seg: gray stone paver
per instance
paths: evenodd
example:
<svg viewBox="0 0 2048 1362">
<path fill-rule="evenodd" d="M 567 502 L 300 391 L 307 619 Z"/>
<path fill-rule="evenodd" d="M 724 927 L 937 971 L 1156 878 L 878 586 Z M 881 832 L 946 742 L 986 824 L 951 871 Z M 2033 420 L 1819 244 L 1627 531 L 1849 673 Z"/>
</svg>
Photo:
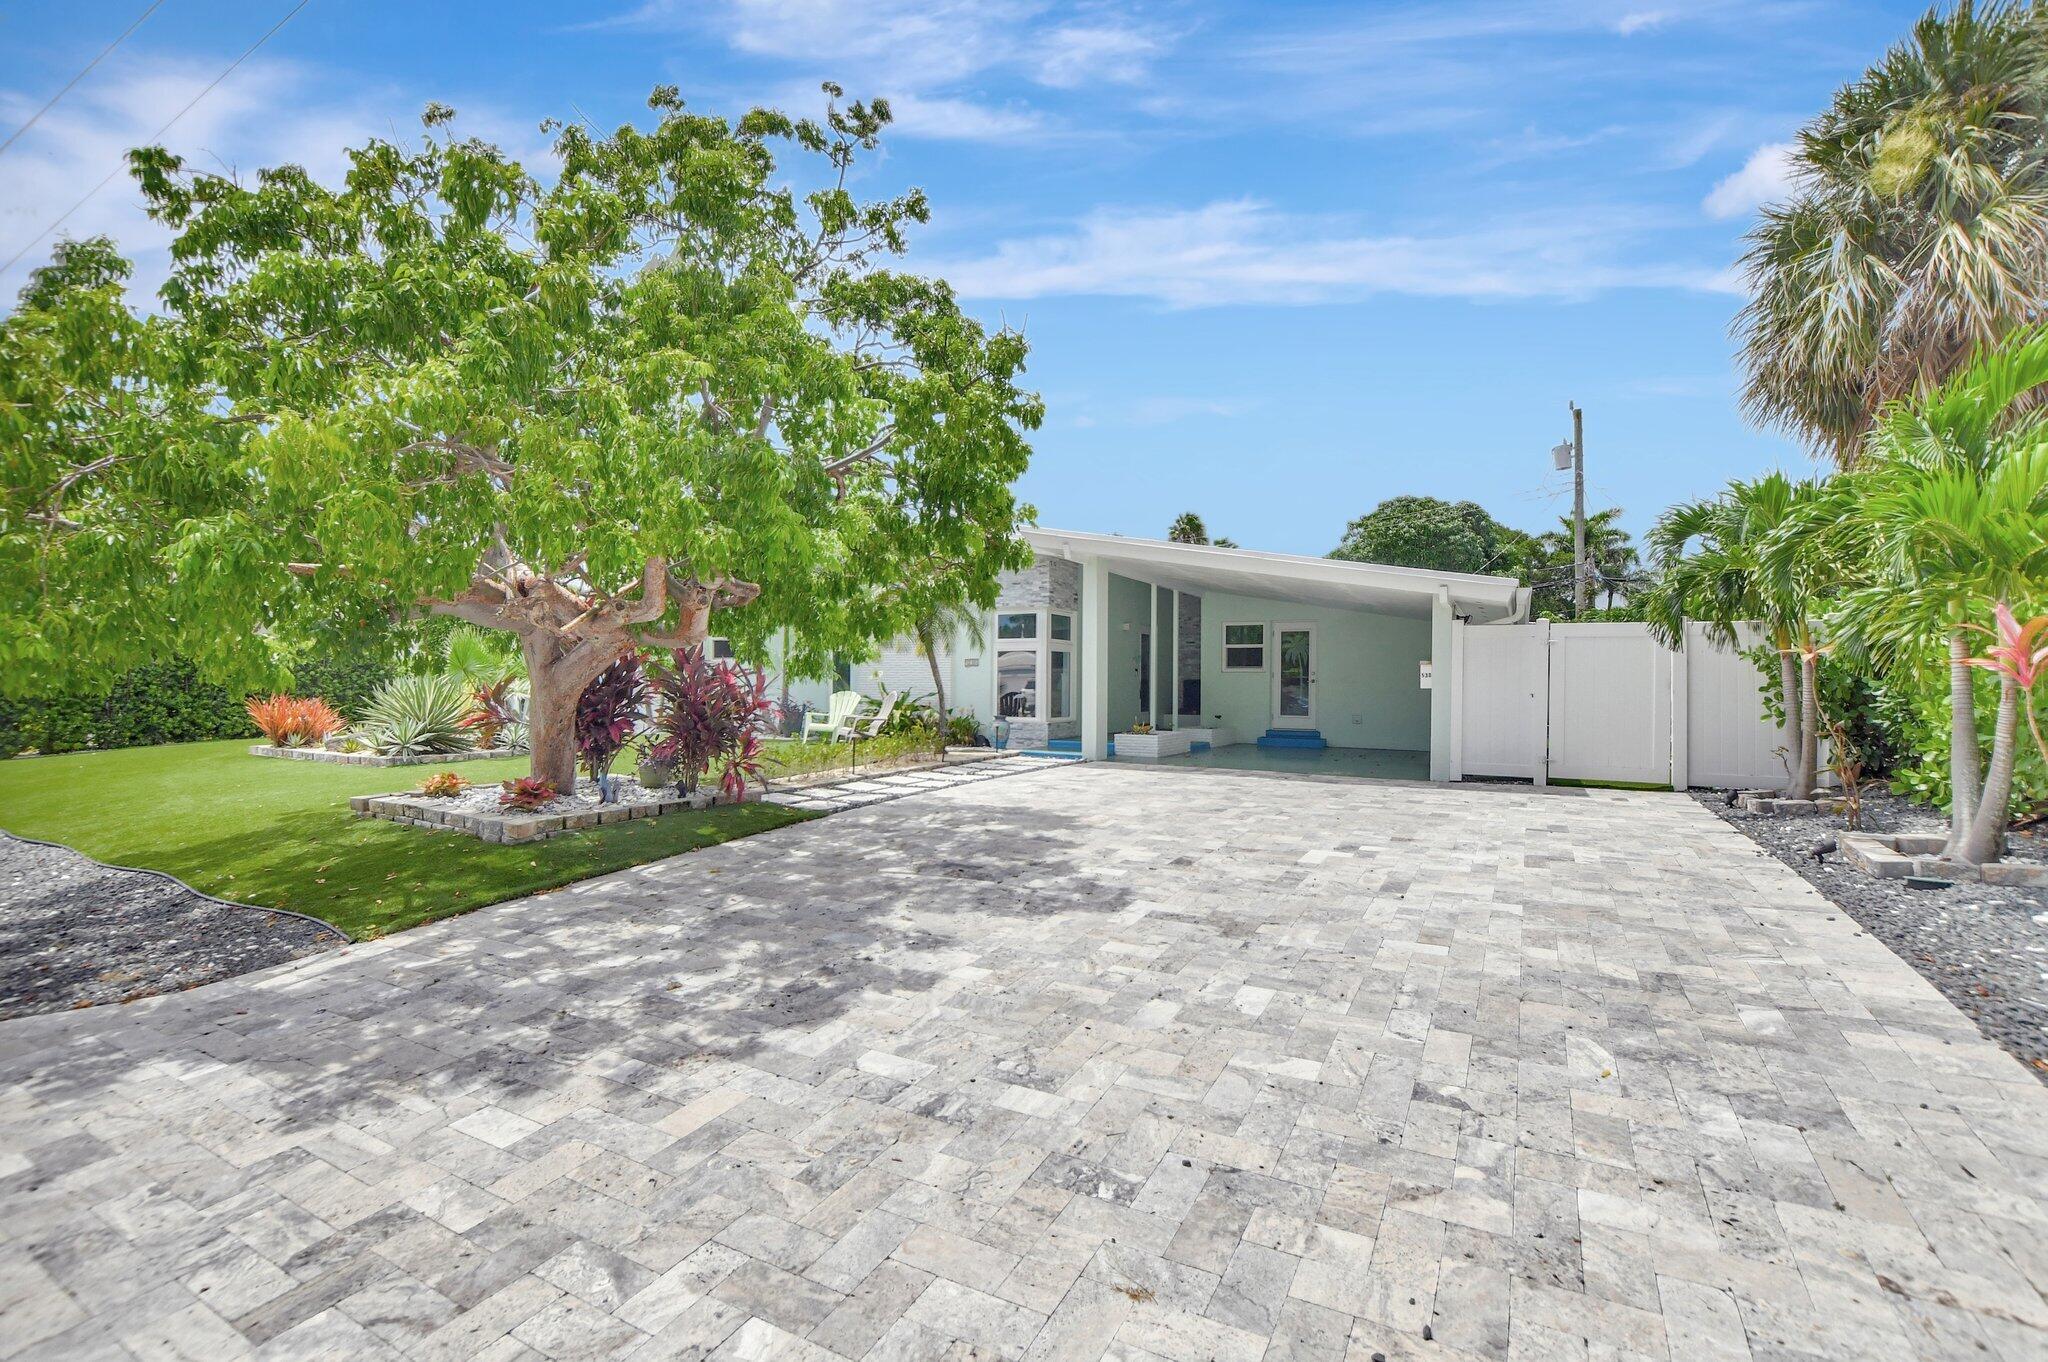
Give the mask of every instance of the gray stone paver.
<svg viewBox="0 0 2048 1362">
<path fill-rule="evenodd" d="M 1073 766 L 906 796 L 172 997 L 0 1024 L 0 1358 L 663 1358 L 1590 1359 L 2041 1358 L 2048 1348 L 2048 1092 L 1847 917 L 1686 798 L 1245 779 L 1230 773 Z"/>
</svg>

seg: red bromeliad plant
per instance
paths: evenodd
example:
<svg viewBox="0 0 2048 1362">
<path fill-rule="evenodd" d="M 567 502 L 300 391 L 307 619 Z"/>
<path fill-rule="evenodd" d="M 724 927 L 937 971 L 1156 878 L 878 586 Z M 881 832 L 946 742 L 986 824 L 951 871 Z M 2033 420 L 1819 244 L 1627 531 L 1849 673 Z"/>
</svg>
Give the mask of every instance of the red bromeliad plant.
<svg viewBox="0 0 2048 1362">
<path fill-rule="evenodd" d="M 499 799 L 500 807 L 525 811 L 534 811 L 544 808 L 558 796 L 558 790 L 551 781 L 531 776 L 504 781 Z"/>
<path fill-rule="evenodd" d="M 2048 764 L 2048 742 L 2044 742 L 2032 702 L 2032 692 L 2036 683 L 2048 672 L 2048 615 L 2036 616 L 2022 624 L 2008 605 L 2001 600 L 1995 608 L 1994 644 L 1984 655 L 1967 659 L 1968 665 L 1994 672 L 2009 686 L 2016 687 L 2023 697 L 2020 707 L 2044 762 Z"/>
<path fill-rule="evenodd" d="M 637 727 L 649 690 L 637 652 L 627 651 L 586 686 L 578 701 L 574 729 L 578 753 L 591 775 L 600 785 L 602 798 L 609 798 L 608 775 L 613 760 Z"/>
<path fill-rule="evenodd" d="M 709 663 L 700 647 L 676 650 L 672 666 L 660 669 L 654 684 L 660 708 L 654 729 L 661 735 L 648 754 L 655 761 L 675 763 L 685 791 L 694 791 L 704 773 L 719 765 L 721 790 L 736 800 L 744 794 L 749 779 L 760 780 L 759 719 L 772 706 L 761 674 L 744 672 L 729 663 Z"/>
</svg>

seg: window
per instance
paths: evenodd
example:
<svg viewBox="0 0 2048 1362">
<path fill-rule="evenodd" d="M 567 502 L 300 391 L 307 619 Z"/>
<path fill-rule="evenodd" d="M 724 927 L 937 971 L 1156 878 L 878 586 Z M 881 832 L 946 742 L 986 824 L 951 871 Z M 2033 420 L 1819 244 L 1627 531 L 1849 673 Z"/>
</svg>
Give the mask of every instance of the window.
<svg viewBox="0 0 2048 1362">
<path fill-rule="evenodd" d="M 1037 718 L 1037 697 L 1038 649 L 1027 649 L 998 649 L 996 670 L 999 714 L 1006 718 Z"/>
<path fill-rule="evenodd" d="M 832 666 L 834 683 L 834 689 L 840 691 L 853 689 L 851 660 L 845 656 L 835 655 Z"/>
<path fill-rule="evenodd" d="M 1266 626 L 1262 624 L 1225 624 L 1224 629 L 1224 669 L 1230 671 L 1263 670 L 1265 665 Z"/>
<path fill-rule="evenodd" d="M 713 660 L 730 660 L 735 656 L 732 644 L 728 638 L 713 636 L 707 639 L 706 656 Z"/>
<path fill-rule="evenodd" d="M 996 615 L 996 712 L 1004 718 L 1065 719 L 1073 716 L 1073 660 L 1074 618 L 1070 613 L 1007 612 Z"/>
</svg>

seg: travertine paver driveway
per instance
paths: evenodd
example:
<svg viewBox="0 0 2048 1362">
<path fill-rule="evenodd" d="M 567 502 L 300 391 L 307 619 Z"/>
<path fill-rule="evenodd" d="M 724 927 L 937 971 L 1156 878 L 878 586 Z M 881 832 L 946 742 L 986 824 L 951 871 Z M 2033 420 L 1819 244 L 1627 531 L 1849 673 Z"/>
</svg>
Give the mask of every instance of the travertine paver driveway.
<svg viewBox="0 0 2048 1362">
<path fill-rule="evenodd" d="M 1686 798 L 1345 784 L 1092 765 L 908 797 L 444 923 L 286 971 L 118 1009 L 27 1019 L 0 1027 L 0 1355 L 43 1356 L 978 1358 L 2007 1358 L 2048 1354 L 2048 1093 L 1907 969 L 1794 877 Z"/>
</svg>

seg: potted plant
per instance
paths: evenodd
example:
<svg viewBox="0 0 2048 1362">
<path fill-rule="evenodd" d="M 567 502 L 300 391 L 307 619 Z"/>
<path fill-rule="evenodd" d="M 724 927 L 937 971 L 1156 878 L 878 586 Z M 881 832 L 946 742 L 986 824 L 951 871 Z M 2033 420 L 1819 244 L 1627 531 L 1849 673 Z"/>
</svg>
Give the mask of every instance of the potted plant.
<svg viewBox="0 0 2048 1362">
<path fill-rule="evenodd" d="M 676 783 L 678 766 L 676 744 L 672 738 L 664 738 L 647 746 L 638 760 L 636 772 L 640 785 L 649 790 L 664 788 Z"/>
</svg>

